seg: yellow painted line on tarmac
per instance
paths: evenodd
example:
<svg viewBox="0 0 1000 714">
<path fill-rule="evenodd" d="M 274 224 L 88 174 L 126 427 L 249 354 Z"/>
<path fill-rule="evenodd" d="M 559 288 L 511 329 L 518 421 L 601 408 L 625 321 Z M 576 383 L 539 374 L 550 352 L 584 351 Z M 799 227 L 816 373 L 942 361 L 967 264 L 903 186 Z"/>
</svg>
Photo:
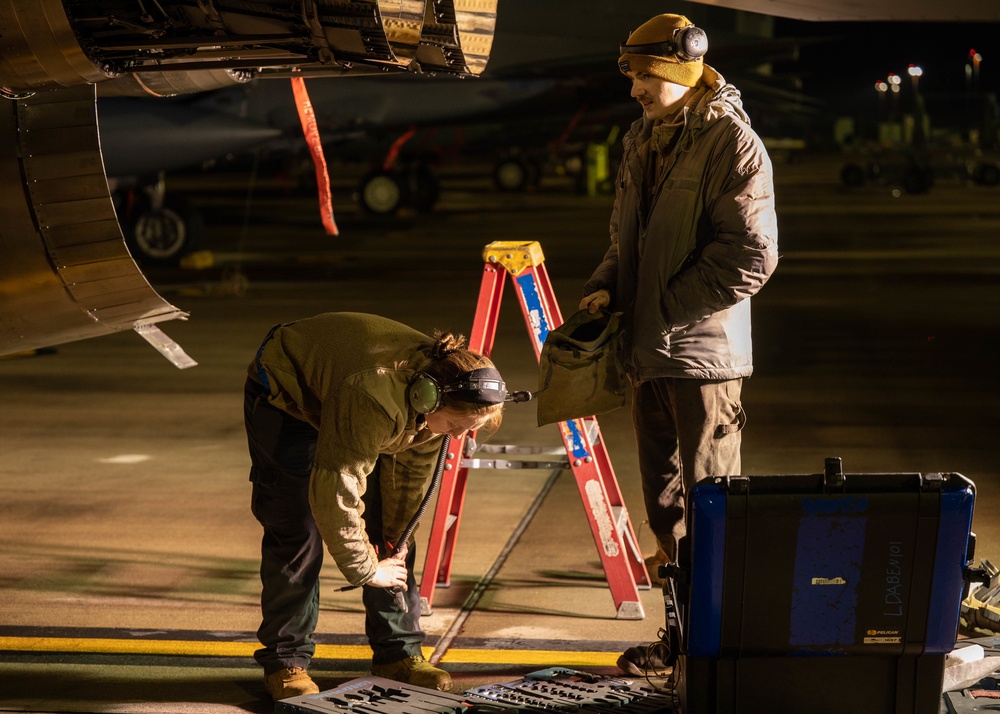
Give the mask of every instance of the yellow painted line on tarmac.
<svg viewBox="0 0 1000 714">
<path fill-rule="evenodd" d="M 319 644 L 316 647 L 315 658 L 332 659 L 370 660 L 372 656 L 372 649 L 367 645 L 341 645 Z"/>
<path fill-rule="evenodd" d="M 251 657 L 260 646 L 257 642 L 228 642 L 208 641 L 98 638 L 16 637 L 0 637 L 0 650 L 15 651 L 109 654 L 129 654 L 231 657 Z M 336 659 L 370 659 L 372 650 L 366 645 L 333 645 L 319 644 L 316 649 L 316 657 Z"/>
<path fill-rule="evenodd" d="M 261 646 L 255 642 L 221 642 L 211 641 L 93 638 L 26 637 L 0 637 L 0 651 L 138 655 L 227 657 L 250 657 Z M 448 650 L 442 659 L 442 663 L 515 664 L 574 667 L 615 666 L 618 653 L 556 650 L 491 649 L 454 648 Z M 366 645 L 344 645 L 318 644 L 315 653 L 316 659 L 367 660 L 371 659 L 371 649 Z M 424 648 L 425 657 L 431 655 L 433 648 Z"/>
<path fill-rule="evenodd" d="M 0 650 L 12 651 L 93 653 L 106 654 L 138 654 L 211 656 L 234 657 L 252 656 L 259 645 L 251 642 L 208 642 L 177 640 L 160 640 L 140 639 L 136 640 L 100 638 L 12 637 L 0 637 Z"/>
<path fill-rule="evenodd" d="M 620 653 L 552 650 L 467 649 L 455 648 L 447 651 L 440 661 L 446 663 L 516 664 L 575 667 L 606 666 L 615 666 Z"/>
</svg>

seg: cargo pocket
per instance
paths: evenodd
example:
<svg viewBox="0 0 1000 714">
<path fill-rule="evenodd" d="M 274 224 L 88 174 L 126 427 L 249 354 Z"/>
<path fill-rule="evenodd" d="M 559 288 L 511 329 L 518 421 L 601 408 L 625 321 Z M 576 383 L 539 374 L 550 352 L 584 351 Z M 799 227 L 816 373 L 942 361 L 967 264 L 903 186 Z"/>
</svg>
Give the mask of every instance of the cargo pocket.
<svg viewBox="0 0 1000 714">
<path fill-rule="evenodd" d="M 252 405 L 247 432 L 249 449 L 251 457 L 250 481 L 261 486 L 275 486 L 283 477 L 309 478 L 315 453 L 317 434 L 315 429 L 306 423 L 293 418 L 272 406 L 262 394 Z"/>
<path fill-rule="evenodd" d="M 747 418 L 741 404 L 736 403 L 736 413 L 734 419 L 729 423 L 721 424 L 717 425 L 715 433 L 715 438 L 720 439 L 739 432 L 744 428 Z"/>
<path fill-rule="evenodd" d="M 270 487 L 275 485 L 281 476 L 281 471 L 277 469 L 273 469 L 251 466 L 249 478 L 249 481 L 257 485 Z"/>
</svg>

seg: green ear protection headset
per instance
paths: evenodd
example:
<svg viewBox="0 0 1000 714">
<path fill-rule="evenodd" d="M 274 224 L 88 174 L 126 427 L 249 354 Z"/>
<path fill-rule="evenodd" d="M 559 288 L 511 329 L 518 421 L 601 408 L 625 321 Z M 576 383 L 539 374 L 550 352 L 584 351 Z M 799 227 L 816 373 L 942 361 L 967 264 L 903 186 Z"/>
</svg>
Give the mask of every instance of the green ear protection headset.
<svg viewBox="0 0 1000 714">
<path fill-rule="evenodd" d="M 420 371 L 408 387 L 408 397 L 411 407 L 420 414 L 432 413 L 440 408 L 445 394 L 453 394 L 461 401 L 479 404 L 498 404 L 506 400 L 507 396 L 506 386 L 498 371 L 492 368 L 479 368 L 463 374 L 455 381 L 442 385 L 431 376 Z"/>
</svg>

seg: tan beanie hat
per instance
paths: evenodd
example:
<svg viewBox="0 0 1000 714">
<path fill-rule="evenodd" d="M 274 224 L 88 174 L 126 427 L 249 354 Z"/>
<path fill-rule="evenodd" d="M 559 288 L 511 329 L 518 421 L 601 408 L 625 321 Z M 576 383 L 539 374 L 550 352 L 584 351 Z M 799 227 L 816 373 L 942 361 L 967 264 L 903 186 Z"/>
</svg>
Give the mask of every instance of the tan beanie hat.
<svg viewBox="0 0 1000 714">
<path fill-rule="evenodd" d="M 707 50 L 708 43 L 706 34 L 695 26 L 684 16 L 673 14 L 664 14 L 653 17 L 634 31 L 620 48 L 619 68 L 622 73 L 643 72 L 690 88 L 697 85 L 703 73 L 703 56 Z M 681 43 L 681 33 L 674 33 L 678 29 L 691 27 L 694 32 Z M 686 53 L 683 45 L 688 45 L 690 51 Z"/>
</svg>

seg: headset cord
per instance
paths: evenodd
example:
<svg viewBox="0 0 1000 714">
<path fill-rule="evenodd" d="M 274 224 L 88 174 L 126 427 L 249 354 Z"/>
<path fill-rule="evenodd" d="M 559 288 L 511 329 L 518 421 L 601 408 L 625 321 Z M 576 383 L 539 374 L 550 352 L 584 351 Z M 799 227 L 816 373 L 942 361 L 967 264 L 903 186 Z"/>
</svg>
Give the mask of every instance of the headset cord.
<svg viewBox="0 0 1000 714">
<path fill-rule="evenodd" d="M 444 434 L 431 484 L 424 496 L 417 510 L 407 525 L 396 545 L 390 552 L 389 557 L 395 556 L 405 547 L 412 535 L 417 525 L 429 506 L 430 501 L 436 492 L 441 480 L 451 441 L 451 435 Z M 405 594 L 405 590 L 393 587 L 390 591 L 394 596 L 397 607 L 405 614 L 409 609 Z"/>
<path fill-rule="evenodd" d="M 388 554 L 390 558 L 398 555 L 408 542 L 421 518 L 425 513 L 440 484 L 452 437 L 446 433 L 443 438 L 431 484 L 424 496 L 417 510 L 408 523 L 397 543 Z M 398 609 L 405 613 L 410 610 L 405 596 L 406 590 L 399 588 L 392 588 L 388 591 L 393 594 Z M 358 588 L 357 584 L 339 588 L 338 593 Z"/>
</svg>

